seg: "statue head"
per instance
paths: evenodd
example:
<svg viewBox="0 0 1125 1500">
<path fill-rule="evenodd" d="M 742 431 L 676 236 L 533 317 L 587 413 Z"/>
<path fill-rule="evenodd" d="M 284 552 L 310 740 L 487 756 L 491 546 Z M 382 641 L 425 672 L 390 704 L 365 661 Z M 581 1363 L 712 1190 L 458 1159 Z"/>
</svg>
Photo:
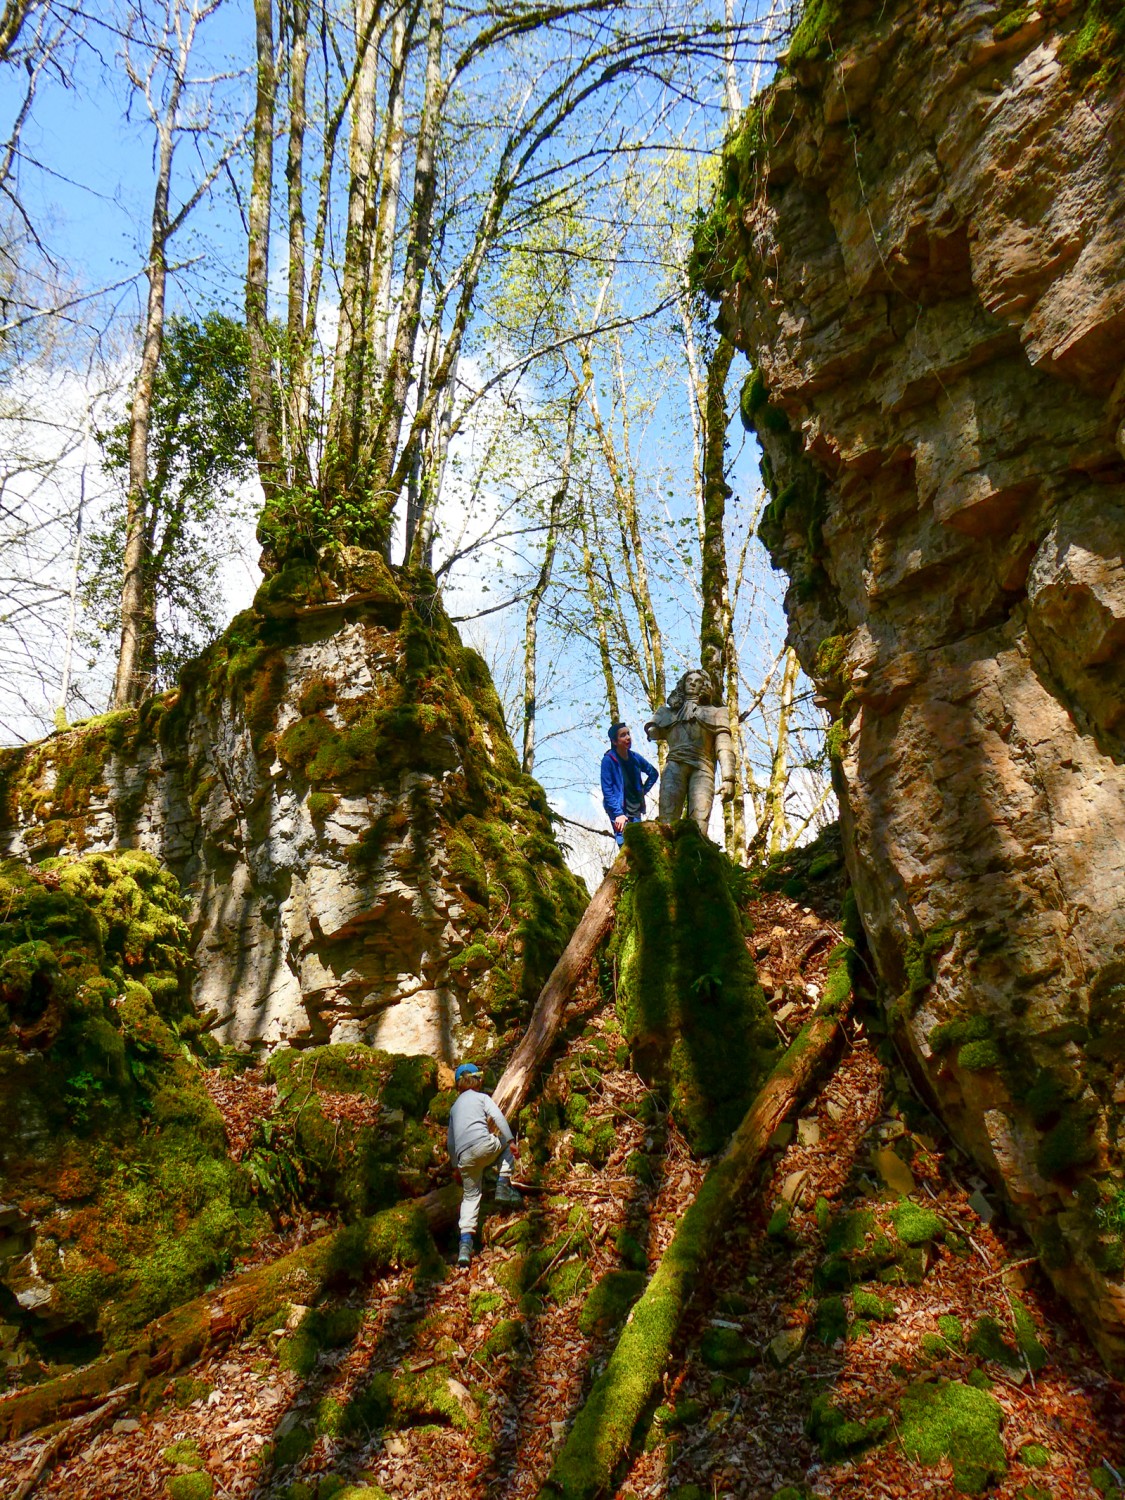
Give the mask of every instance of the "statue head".
<svg viewBox="0 0 1125 1500">
<path fill-rule="evenodd" d="M 675 711 L 680 710 L 689 698 L 705 705 L 714 704 L 716 697 L 716 690 L 711 676 L 704 668 L 694 668 L 684 673 L 668 697 L 668 706 Z"/>
</svg>

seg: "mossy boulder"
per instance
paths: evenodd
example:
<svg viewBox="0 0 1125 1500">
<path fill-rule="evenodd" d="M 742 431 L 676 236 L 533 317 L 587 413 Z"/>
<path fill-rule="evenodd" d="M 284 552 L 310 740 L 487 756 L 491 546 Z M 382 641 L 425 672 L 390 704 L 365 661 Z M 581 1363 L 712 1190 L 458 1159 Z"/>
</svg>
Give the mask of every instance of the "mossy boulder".
<svg viewBox="0 0 1125 1500">
<path fill-rule="evenodd" d="M 201 1049 L 187 992 L 190 967 L 185 903 L 172 876 L 147 853 L 130 851 L 47 861 L 34 870 L 9 862 L 0 871 L 0 1005 L 8 1025 L 0 1034 L 0 1176 L 22 1212 L 18 1231 L 27 1253 L 6 1259 L 3 1279 L 22 1307 L 55 1329 L 82 1329 L 118 1341 L 158 1314 L 196 1294 L 261 1233 L 264 1217 L 252 1203 L 249 1178 L 227 1155 L 222 1122 L 203 1085 Z"/>
<path fill-rule="evenodd" d="M 814 1398 L 806 1425 L 806 1433 L 818 1446 L 824 1459 L 828 1461 L 853 1456 L 883 1440 L 891 1426 L 890 1416 L 883 1413 L 864 1419 L 849 1415 L 834 1403 L 826 1392 Z"/>
<path fill-rule="evenodd" d="M 263 1200 L 278 1208 L 297 1204 L 341 1211 L 348 1220 L 370 1214 L 429 1187 L 428 1168 L 435 1162 L 440 1145 L 436 1133 L 424 1123 L 436 1089 L 437 1065 L 431 1058 L 391 1054 L 356 1043 L 304 1050 L 285 1048 L 274 1053 L 267 1065 L 267 1075 L 277 1086 L 277 1106 L 269 1116 L 259 1120 L 244 1164 Z"/>
<path fill-rule="evenodd" d="M 998 1401 L 986 1391 L 958 1382 L 946 1380 L 914 1384 L 903 1395 L 899 1425 L 900 1440 L 906 1456 L 929 1467 L 947 1458 L 952 1465 L 954 1488 L 963 1494 L 980 1494 L 1005 1475 L 1007 1467 L 1004 1446 L 1000 1433 L 1004 1413 Z"/>
<path fill-rule="evenodd" d="M 655 824 L 632 824 L 625 833 L 630 872 L 619 900 L 613 946 L 616 962 L 618 1019 L 637 1067 L 647 1079 L 666 1091 L 672 1112 L 695 1151 L 704 1154 L 717 1150 L 737 1127 L 774 1059 L 778 1039 L 747 949 L 735 893 L 745 893 L 745 875 L 687 819 L 666 834 Z"/>
</svg>

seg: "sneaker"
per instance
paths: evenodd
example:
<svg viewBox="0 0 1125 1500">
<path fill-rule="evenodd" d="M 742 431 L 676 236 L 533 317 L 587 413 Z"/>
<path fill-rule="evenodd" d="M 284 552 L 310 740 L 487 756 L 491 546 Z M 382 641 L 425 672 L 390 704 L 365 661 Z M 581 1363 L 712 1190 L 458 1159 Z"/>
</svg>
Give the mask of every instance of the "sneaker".
<svg viewBox="0 0 1125 1500">
<path fill-rule="evenodd" d="M 460 1237 L 457 1261 L 458 1266 L 468 1266 L 471 1262 L 473 1246 L 473 1235 L 463 1233 Z"/>
<path fill-rule="evenodd" d="M 496 1203 L 509 1206 L 521 1206 L 523 1202 L 522 1194 L 513 1186 L 508 1178 L 502 1176 L 498 1182 L 495 1194 Z"/>
</svg>

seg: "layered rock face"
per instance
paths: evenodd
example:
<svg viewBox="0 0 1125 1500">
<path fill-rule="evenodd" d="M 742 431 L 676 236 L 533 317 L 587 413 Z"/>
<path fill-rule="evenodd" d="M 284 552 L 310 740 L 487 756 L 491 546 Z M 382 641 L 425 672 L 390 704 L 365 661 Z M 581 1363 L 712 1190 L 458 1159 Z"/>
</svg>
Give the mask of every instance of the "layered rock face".
<svg viewBox="0 0 1125 1500">
<path fill-rule="evenodd" d="M 792 640 L 836 717 L 831 737 L 851 878 L 904 1048 L 944 1117 L 1029 1227 L 1052 1276 L 1080 1308 L 1108 1359 L 1125 1364 L 1125 1176 L 1125 95 L 1105 6 L 1061 3 L 1039 8 L 894 0 L 886 5 L 811 6 L 784 73 L 727 150 L 725 187 L 699 251 L 726 330 L 755 366 L 743 394 L 743 416 L 759 433 L 771 499 L 761 533 L 792 581 L 786 599 Z"/>
<path fill-rule="evenodd" d="M 181 688 L 130 713 L 116 714 L 0 758 L 0 851 L 24 858 L 128 846 L 152 852 L 176 874 L 192 904 L 195 1006 L 213 1014 L 218 1035 L 229 1042 L 298 1045 L 359 1041 L 390 1051 L 451 1058 L 471 1046 L 487 1049 L 498 1027 L 527 1010 L 586 902 L 552 838 L 544 793 L 517 765 L 485 663 L 461 644 L 431 591 L 421 596 L 366 553 L 332 577 L 293 567 L 264 587 L 256 604 L 184 675 Z"/>
</svg>

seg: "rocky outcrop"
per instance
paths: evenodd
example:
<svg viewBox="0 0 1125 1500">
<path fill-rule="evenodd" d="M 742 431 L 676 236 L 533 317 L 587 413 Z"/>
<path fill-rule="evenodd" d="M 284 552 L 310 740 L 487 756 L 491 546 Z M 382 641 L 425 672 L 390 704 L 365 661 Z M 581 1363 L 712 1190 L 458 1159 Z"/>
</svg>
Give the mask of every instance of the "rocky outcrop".
<svg viewBox="0 0 1125 1500">
<path fill-rule="evenodd" d="M 722 299 L 722 324 L 752 362 L 742 413 L 760 436 L 770 502 L 761 528 L 776 564 L 788 570 L 790 636 L 835 718 L 830 737 L 851 878 L 904 1050 L 945 1118 L 1031 1230 L 1052 1277 L 1075 1302 L 1109 1360 L 1125 1364 L 1125 901 L 1125 106 L 1121 16 L 1097 1 L 1043 5 L 891 3 L 809 6 L 784 71 L 725 152 L 725 186 L 696 251 L 708 288 Z"/>
<path fill-rule="evenodd" d="M 543 791 L 519 770 L 485 663 L 461 645 L 428 580 L 399 578 L 371 554 L 355 554 L 329 574 L 297 563 L 270 581 L 249 610 L 183 676 L 180 688 L 134 711 L 112 715 L 0 757 L 0 850 L 24 858 L 120 847 L 146 849 L 172 869 L 191 901 L 195 1004 L 225 1041 L 251 1044 L 361 1042 L 389 1051 L 451 1058 L 470 1046 L 488 1050 L 499 1027 L 526 1011 L 586 904 L 553 839 Z"/>
</svg>

